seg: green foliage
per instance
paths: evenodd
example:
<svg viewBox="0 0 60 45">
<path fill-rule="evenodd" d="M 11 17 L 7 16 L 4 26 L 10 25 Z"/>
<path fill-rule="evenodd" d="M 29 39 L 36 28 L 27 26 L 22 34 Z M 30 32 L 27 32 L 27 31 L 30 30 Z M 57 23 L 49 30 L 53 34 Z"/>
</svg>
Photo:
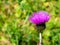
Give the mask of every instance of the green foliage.
<svg viewBox="0 0 60 45">
<path fill-rule="evenodd" d="M 43 36 L 43 45 L 60 45 L 60 0 L 0 0 L 0 33 L 1 37 L 0 35 L 1 39 L 0 37 L 1 41 L 1 42 L 8 43 L 10 43 L 12 45 L 18 45 L 18 41 L 21 40 L 21 45 L 27 45 L 25 44 L 29 45 L 33 44 L 31 45 L 37 45 L 37 44 L 39 41 L 39 34 L 36 32 L 35 25 L 34 25 L 30 23 L 28 17 L 29 19 L 29 17 L 33 12 L 37 12 L 43 10 L 49 12 L 51 17 L 49 21 L 49 22 L 46 23 L 46 28 L 42 34 Z M 3 45 L 5 44 L 0 44 Z"/>
</svg>

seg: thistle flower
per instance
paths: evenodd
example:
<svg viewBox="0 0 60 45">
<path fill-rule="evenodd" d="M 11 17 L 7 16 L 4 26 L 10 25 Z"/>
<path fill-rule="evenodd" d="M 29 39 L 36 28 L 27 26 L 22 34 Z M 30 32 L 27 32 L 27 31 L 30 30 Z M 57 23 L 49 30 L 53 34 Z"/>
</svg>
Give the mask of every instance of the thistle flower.
<svg viewBox="0 0 60 45">
<path fill-rule="evenodd" d="M 38 11 L 40 12 L 35 12 L 32 14 L 33 15 L 29 17 L 29 19 L 31 23 L 36 24 L 36 25 L 38 29 L 38 30 L 42 31 L 41 30 L 45 29 L 46 25 L 45 27 L 45 23 L 49 21 L 50 17 L 48 12 L 42 11 Z M 39 28 L 40 26 L 40 30 Z M 42 28 L 41 29 L 41 27 L 42 27 Z"/>
<path fill-rule="evenodd" d="M 29 20 L 34 24 L 41 24 L 47 22 L 49 22 L 47 21 L 51 18 L 50 17 L 48 13 L 44 11 L 39 11 L 41 12 L 36 12 L 31 15 L 33 16 L 30 16 Z"/>
</svg>

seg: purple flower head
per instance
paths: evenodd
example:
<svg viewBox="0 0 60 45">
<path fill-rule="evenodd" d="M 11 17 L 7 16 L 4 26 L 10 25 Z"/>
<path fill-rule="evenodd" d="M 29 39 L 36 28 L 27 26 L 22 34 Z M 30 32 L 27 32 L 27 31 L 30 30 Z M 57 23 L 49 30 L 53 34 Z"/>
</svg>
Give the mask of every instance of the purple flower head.
<svg viewBox="0 0 60 45">
<path fill-rule="evenodd" d="M 43 11 L 38 11 L 40 12 L 36 12 L 32 14 L 33 15 L 29 17 L 30 22 L 34 24 L 41 24 L 47 22 L 48 22 L 48 21 L 50 18 L 49 14 L 47 12 Z"/>
</svg>

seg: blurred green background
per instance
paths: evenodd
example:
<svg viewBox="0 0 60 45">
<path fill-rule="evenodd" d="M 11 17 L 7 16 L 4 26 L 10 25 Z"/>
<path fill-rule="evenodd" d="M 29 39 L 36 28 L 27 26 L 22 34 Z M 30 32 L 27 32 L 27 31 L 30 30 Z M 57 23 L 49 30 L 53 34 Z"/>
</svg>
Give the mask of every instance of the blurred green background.
<svg viewBox="0 0 60 45">
<path fill-rule="evenodd" d="M 20 39 L 21 43 L 20 45 L 37 45 L 39 41 L 39 34 L 36 32 L 35 25 L 30 23 L 29 19 L 28 19 L 30 15 L 34 12 L 37 12 L 42 10 L 45 11 L 49 12 L 50 16 L 51 16 L 49 22 L 46 23 L 46 28 L 43 32 L 42 34 L 43 36 L 43 45 L 60 45 L 60 0 L 0 0 L 0 45 L 18 45 L 18 42 Z"/>
</svg>

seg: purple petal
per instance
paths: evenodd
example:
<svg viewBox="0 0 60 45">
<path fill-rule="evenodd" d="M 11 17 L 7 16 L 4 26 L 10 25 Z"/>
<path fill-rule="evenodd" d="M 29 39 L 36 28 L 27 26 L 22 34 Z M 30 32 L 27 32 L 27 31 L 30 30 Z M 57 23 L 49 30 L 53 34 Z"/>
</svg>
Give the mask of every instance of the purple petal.
<svg viewBox="0 0 60 45">
<path fill-rule="evenodd" d="M 29 19 L 32 23 L 36 24 L 39 24 L 47 22 L 50 18 L 49 14 L 47 12 L 43 11 L 39 11 L 39 12 L 36 13 L 36 12 L 32 14 L 32 17 L 31 15 Z"/>
</svg>

